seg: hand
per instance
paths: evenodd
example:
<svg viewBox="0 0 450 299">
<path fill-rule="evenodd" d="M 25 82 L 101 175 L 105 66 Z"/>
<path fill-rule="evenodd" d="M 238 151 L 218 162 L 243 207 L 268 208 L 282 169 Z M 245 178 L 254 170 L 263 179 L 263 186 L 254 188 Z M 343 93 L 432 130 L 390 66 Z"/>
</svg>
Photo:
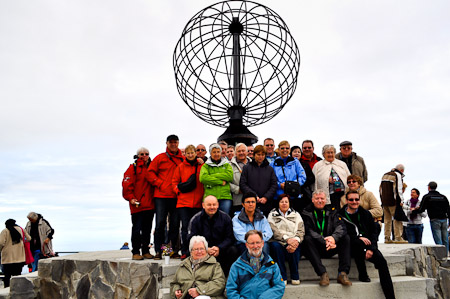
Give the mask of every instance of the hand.
<svg viewBox="0 0 450 299">
<path fill-rule="evenodd" d="M 295 249 L 298 247 L 299 243 L 295 238 L 291 238 L 287 240 L 287 243 Z"/>
<path fill-rule="evenodd" d="M 285 183 L 281 183 L 280 185 L 281 189 L 285 190 L 284 189 Z"/>
<path fill-rule="evenodd" d="M 198 165 L 199 164 L 201 164 L 199 165 L 204 164 L 204 160 L 200 158 L 197 158 Z"/>
<path fill-rule="evenodd" d="M 44 241 L 45 244 L 48 244 L 50 241 L 49 237 L 48 239 L 47 237 Z"/>
<path fill-rule="evenodd" d="M 257 198 L 257 203 L 261 203 L 261 199 L 258 195 Z"/>
<path fill-rule="evenodd" d="M 366 253 L 366 258 L 365 256 L 366 260 L 370 259 L 373 255 L 373 251 L 369 250 L 367 250 Z"/>
<path fill-rule="evenodd" d="M 360 237 L 359 239 L 363 241 L 366 246 L 371 245 L 371 241 L 368 239 L 364 237 Z"/>
<path fill-rule="evenodd" d="M 178 298 L 182 298 L 181 297 L 183 294 L 181 290 L 176 290 L 175 292 L 175 296 Z"/>
<path fill-rule="evenodd" d="M 225 181 L 223 181 L 222 186 L 225 186 L 227 182 Z"/>
<path fill-rule="evenodd" d="M 188 291 L 189 294 L 194 298 L 200 295 L 196 289 L 197 288 L 190 288 Z"/>
<path fill-rule="evenodd" d="M 335 239 L 331 236 L 328 236 L 324 238 L 326 243 L 326 249 L 327 251 L 333 249 L 337 247 L 335 243 Z"/>
<path fill-rule="evenodd" d="M 294 248 L 290 245 L 289 244 L 286 248 L 286 249 L 288 253 L 292 253 L 297 249 Z"/>
<path fill-rule="evenodd" d="M 266 204 L 267 202 L 267 198 L 266 197 L 262 197 L 260 200 L 261 205 L 262 204 Z"/>
<path fill-rule="evenodd" d="M 220 250 L 217 246 L 213 246 L 213 247 L 208 248 L 208 250 L 207 250 L 209 255 L 216 257 L 219 255 Z"/>
<path fill-rule="evenodd" d="M 130 200 L 131 205 L 135 205 L 135 204 L 137 201 L 137 199 L 134 199 L 134 198 Z"/>
</svg>

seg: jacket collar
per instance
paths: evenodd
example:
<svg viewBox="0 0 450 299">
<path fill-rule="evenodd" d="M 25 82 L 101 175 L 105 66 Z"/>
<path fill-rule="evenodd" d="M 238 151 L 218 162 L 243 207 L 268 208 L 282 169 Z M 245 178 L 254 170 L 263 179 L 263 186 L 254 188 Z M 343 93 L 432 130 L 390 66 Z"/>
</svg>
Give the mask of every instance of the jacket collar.
<svg viewBox="0 0 450 299">
<path fill-rule="evenodd" d="M 274 164 L 276 166 L 284 166 L 283 161 L 284 160 L 280 157 L 279 157 L 275 159 Z M 290 156 L 288 156 L 286 162 L 286 166 L 289 162 L 294 161 L 294 158 Z"/>
<path fill-rule="evenodd" d="M 223 165 L 227 163 L 228 163 L 226 158 L 222 157 L 221 158 L 221 162 L 220 160 L 219 164 L 215 164 L 211 159 L 211 157 L 209 157 L 205 163 L 209 165 L 210 166 L 214 167 L 218 167 Z"/>
<path fill-rule="evenodd" d="M 269 163 L 267 159 L 265 158 L 259 167 L 257 163 L 253 158 L 250 163 L 250 164 L 255 166 L 258 167 L 262 168 L 263 167 L 269 166 Z"/>
<path fill-rule="evenodd" d="M 238 219 L 243 222 L 248 224 L 251 223 L 251 222 L 248 217 L 246 213 L 244 208 L 243 207 L 238 215 Z M 260 208 L 256 208 L 255 210 L 254 217 L 254 221 L 259 221 L 263 219 L 264 217 L 264 215 L 262 213 L 259 209 Z"/>
</svg>

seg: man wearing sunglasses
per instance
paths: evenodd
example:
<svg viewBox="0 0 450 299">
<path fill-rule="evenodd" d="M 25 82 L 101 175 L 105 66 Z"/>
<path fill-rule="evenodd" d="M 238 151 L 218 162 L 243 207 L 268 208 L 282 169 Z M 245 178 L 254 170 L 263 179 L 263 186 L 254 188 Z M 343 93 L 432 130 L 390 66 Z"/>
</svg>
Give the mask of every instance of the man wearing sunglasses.
<svg viewBox="0 0 450 299">
<path fill-rule="evenodd" d="M 304 140 L 302 144 L 302 154 L 300 159 L 308 163 L 311 169 L 313 169 L 314 165 L 318 162 L 322 160 L 322 158 L 318 157 L 314 152 L 314 148 L 313 141 L 311 140 Z"/>
<path fill-rule="evenodd" d="M 351 174 L 356 175 L 362 178 L 365 183 L 368 179 L 368 174 L 366 166 L 363 158 L 352 151 L 352 143 L 349 141 L 344 141 L 340 143 L 340 153 L 337 153 L 335 157 L 340 160 L 346 163 L 349 170 Z"/>
<path fill-rule="evenodd" d="M 350 238 L 351 248 L 351 254 L 355 261 L 359 275 L 359 280 L 363 282 L 369 282 L 371 281 L 367 273 L 365 262 L 367 260 L 375 265 L 378 270 L 380 281 L 385 297 L 389 299 L 395 297 L 393 285 L 387 263 L 381 252 L 378 250 L 377 243 L 378 236 L 376 232 L 375 224 L 372 217 L 371 213 L 360 206 L 360 196 L 357 191 L 351 190 L 346 195 L 346 204 L 339 212 L 346 226 L 348 234 Z"/>
<path fill-rule="evenodd" d="M 206 155 L 207 153 L 206 147 L 202 144 L 199 144 L 196 148 L 196 152 L 197 158 L 201 158 L 205 163 L 207 159 Z"/>
<path fill-rule="evenodd" d="M 264 141 L 264 146 L 266 150 L 266 159 L 268 160 L 269 164 L 275 160 L 277 156 L 277 155 L 275 152 L 275 146 L 274 139 L 270 138 L 266 138 Z"/>
</svg>

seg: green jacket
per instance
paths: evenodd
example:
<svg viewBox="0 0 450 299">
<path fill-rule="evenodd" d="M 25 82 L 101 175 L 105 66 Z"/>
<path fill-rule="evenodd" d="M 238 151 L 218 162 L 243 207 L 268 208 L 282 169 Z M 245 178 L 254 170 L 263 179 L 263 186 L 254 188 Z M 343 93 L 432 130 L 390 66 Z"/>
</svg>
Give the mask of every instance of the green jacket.
<svg viewBox="0 0 450 299">
<path fill-rule="evenodd" d="M 174 280 L 170 284 L 170 294 L 171 298 L 176 298 L 175 293 L 176 290 L 182 290 L 183 294 L 181 298 L 185 298 L 189 289 L 195 286 L 197 291 L 201 295 L 209 296 L 213 299 L 218 299 L 225 298 L 223 295 L 226 283 L 225 276 L 220 265 L 212 255 L 201 264 L 200 264 L 199 268 L 193 273 L 191 260 L 188 258 L 183 261 L 175 274 Z"/>
<path fill-rule="evenodd" d="M 227 199 L 231 200 L 232 196 L 230 190 L 230 183 L 233 179 L 233 171 L 231 165 L 227 162 L 225 158 L 222 158 L 219 164 L 215 164 L 215 163 L 211 161 L 211 158 L 209 158 L 202 167 L 200 173 L 199 181 L 204 184 L 204 198 L 209 195 L 213 195 L 218 199 Z M 227 181 L 225 185 L 223 185 L 223 181 Z"/>
</svg>

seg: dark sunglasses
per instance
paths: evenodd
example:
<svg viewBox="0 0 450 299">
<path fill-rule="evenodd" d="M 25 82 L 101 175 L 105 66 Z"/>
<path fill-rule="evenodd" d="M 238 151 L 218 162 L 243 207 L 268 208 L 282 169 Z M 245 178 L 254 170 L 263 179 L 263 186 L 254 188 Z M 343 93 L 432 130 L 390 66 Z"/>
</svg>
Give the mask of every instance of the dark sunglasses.
<svg viewBox="0 0 450 299">
<path fill-rule="evenodd" d="M 303 149 L 312 149 L 312 147 L 303 147 Z"/>
<path fill-rule="evenodd" d="M 349 198 L 348 200 L 347 198 L 347 201 L 352 202 L 356 201 L 360 201 L 359 197 L 358 199 Z"/>
<path fill-rule="evenodd" d="M 197 153 L 198 151 L 202 151 L 202 152 L 207 150 L 203 149 L 196 149 Z"/>
<path fill-rule="evenodd" d="M 149 156 L 149 153 L 140 153 L 140 156 L 145 156 L 143 155 L 148 156 Z"/>
<path fill-rule="evenodd" d="M 354 180 L 350 180 L 346 182 L 349 184 L 350 183 L 356 183 L 358 182 Z"/>
</svg>

